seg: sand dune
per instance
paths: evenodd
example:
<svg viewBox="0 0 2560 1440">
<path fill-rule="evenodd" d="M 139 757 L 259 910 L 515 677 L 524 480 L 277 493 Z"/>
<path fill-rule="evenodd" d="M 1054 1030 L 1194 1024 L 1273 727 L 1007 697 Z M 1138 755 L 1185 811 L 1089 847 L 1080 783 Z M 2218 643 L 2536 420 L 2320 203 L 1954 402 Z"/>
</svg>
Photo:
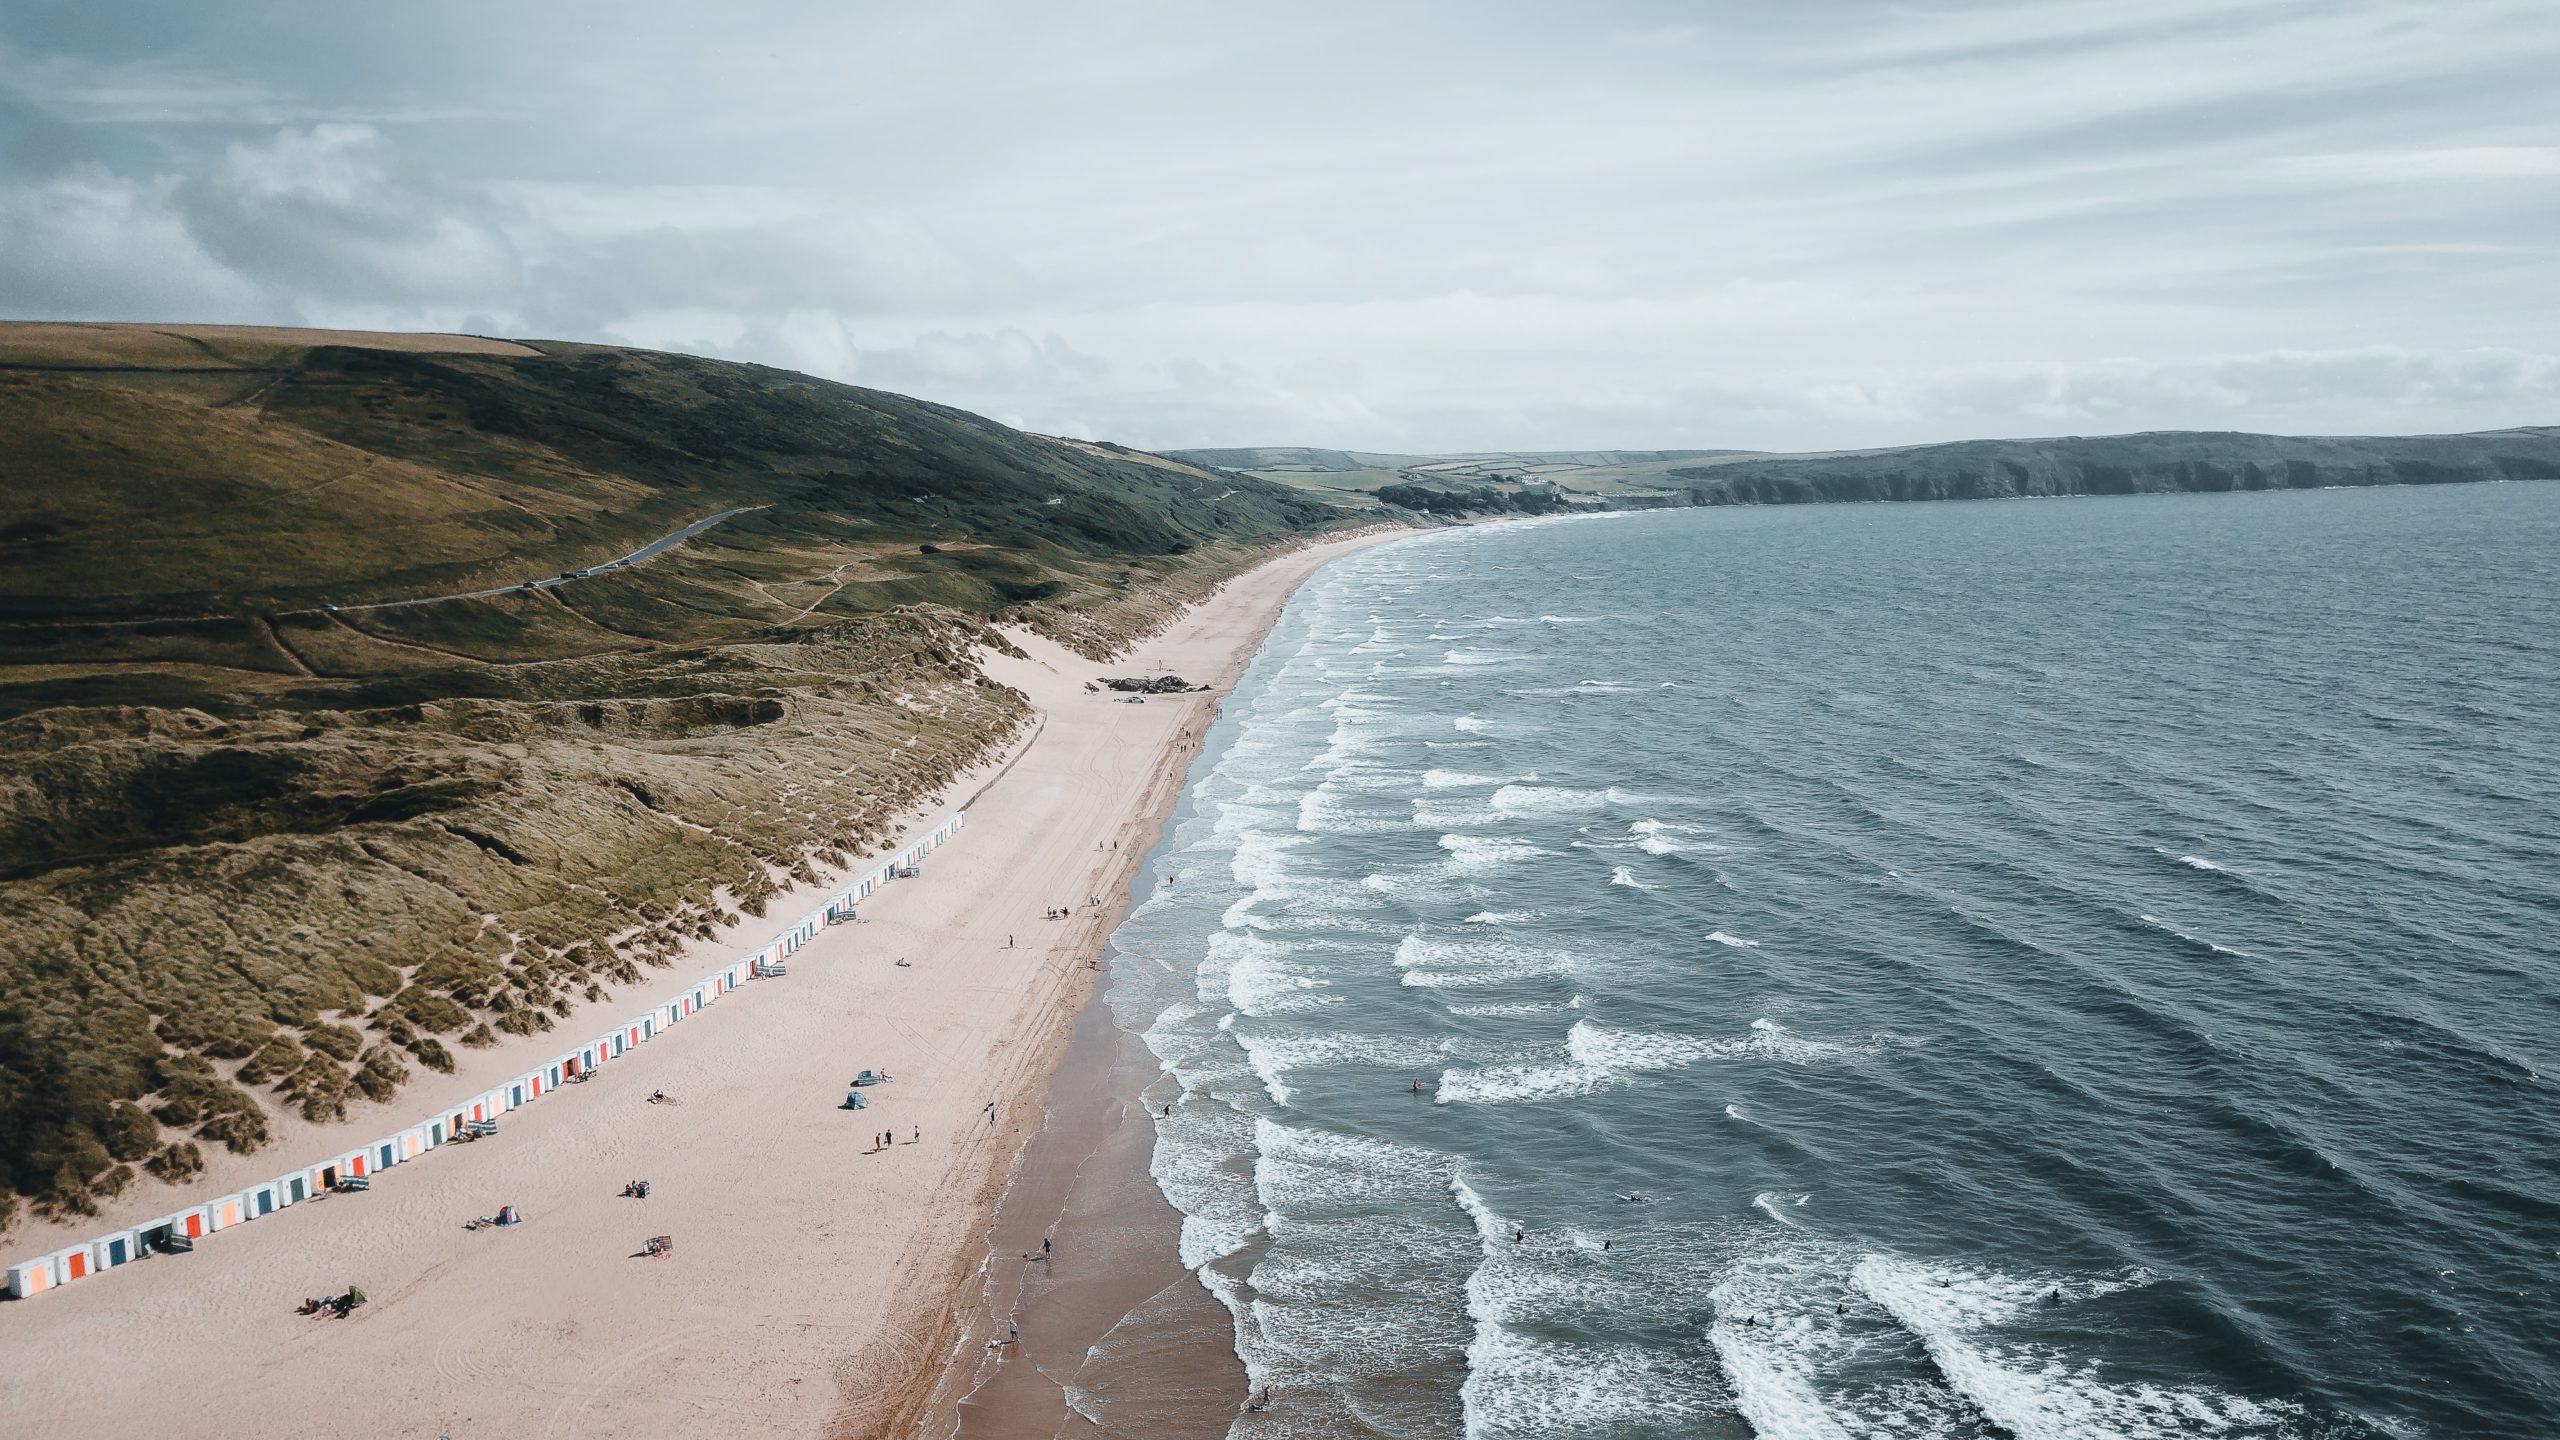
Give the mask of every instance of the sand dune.
<svg viewBox="0 0 2560 1440">
<path fill-rule="evenodd" d="M 315 1429 L 512 1437 L 894 1434 L 912 1427 L 967 1314 L 954 1312 L 1017 1146 L 1040 1124 L 1043 1089 L 1092 974 L 1082 963 L 1117 919 L 1113 904 L 1171 801 L 1215 699 L 1158 696 L 1139 706 L 1082 691 L 1090 676 L 1163 667 L 1223 686 L 1239 672 L 1289 593 L 1320 561 L 1383 535 L 1300 550 L 1240 577 L 1128 659 L 1105 668 L 1026 636 L 1027 658 L 992 657 L 990 673 L 1029 694 L 1044 716 L 1041 732 L 974 805 L 961 838 L 864 906 L 866 924 L 830 929 L 793 959 L 788 979 L 754 984 L 579 1086 L 507 1118 L 499 1137 L 393 1169 L 369 1195 L 331 1197 L 217 1236 L 193 1256 L 162 1257 L 0 1310 L 0 1429 L 53 1436 L 217 1436 Z M 355 1283 L 373 1302 L 344 1322 L 297 1317 L 298 1301 Z M 836 1110 L 855 1069 L 885 1066 L 899 1077 L 861 1113 Z M 511 1230 L 464 1232 L 463 1221 L 516 1204 L 528 1222 Z M 634 1258 L 651 1234 L 675 1237 L 672 1258 Z M 617 1197 L 624 1181 L 645 1176 L 656 1191 L 646 1202 Z M 1060 903 L 1078 911 L 1068 922 L 1040 918 Z M 882 1129 L 901 1143 L 865 1154 Z M 682 1105 L 644 1103 L 658 1089 Z"/>
</svg>

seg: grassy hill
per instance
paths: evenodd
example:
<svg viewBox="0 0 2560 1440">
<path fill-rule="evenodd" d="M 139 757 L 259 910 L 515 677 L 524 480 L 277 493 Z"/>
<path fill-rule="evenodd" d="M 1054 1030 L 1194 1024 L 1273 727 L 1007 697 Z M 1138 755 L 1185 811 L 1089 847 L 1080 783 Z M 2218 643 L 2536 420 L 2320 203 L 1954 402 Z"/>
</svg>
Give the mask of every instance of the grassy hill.
<svg viewBox="0 0 2560 1440">
<path fill-rule="evenodd" d="M 777 884 L 868 848 L 1024 720 L 1018 696 L 986 684 L 968 656 L 1013 619 L 1099 655 L 1149 627 L 1266 549 L 1334 521 L 1338 512 L 1279 485 L 1115 447 L 1030 436 L 954 409 L 762 367 L 586 345 L 203 327 L 0 325 L 0 935 L 0 1225 L 25 1197 L 48 1216 L 86 1215 L 148 1173 L 187 1180 L 209 1144 L 256 1149 L 285 1109 L 324 1123 L 391 1094 L 418 1069 L 451 1069 L 452 1047 L 544 1030 L 761 908 Z M 742 511 L 642 563 L 532 589 L 504 588 L 594 567 L 724 511 Z M 480 598 L 358 608 L 487 589 Z"/>
<path fill-rule="evenodd" d="M 2404 437 L 2292 437 L 2226 432 L 2156 432 L 2110 437 L 1974 441 L 1822 455 L 1734 457 L 1672 468 L 1667 474 L 1697 504 L 1887 501 L 2274 489 L 2560 478 L 2560 426 L 2457 435 Z"/>
<path fill-rule="evenodd" d="M 1299 447 L 1246 447 L 1171 451 L 1178 460 L 1245 473 L 1301 489 L 1337 504 L 1363 504 L 1384 487 L 1416 485 L 1454 491 L 1501 489 L 1527 483 L 1557 486 L 1567 491 L 1613 498 L 1654 495 L 1664 487 L 1666 471 L 1692 462 L 1753 453 L 1733 450 L 1594 450 L 1538 452 L 1475 452 L 1445 455 L 1396 454 Z"/>
</svg>

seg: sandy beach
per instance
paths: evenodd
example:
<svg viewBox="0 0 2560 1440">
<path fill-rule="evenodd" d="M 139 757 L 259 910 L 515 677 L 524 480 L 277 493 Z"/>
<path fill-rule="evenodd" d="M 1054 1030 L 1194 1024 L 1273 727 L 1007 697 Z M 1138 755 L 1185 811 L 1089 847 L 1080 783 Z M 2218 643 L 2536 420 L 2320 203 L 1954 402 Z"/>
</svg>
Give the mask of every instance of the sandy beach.
<svg viewBox="0 0 2560 1440">
<path fill-rule="evenodd" d="M 499 1136 L 394 1168 L 369 1194 L 331 1197 L 210 1238 L 193 1256 L 163 1256 L 0 1311 L 0 1434 L 217 1436 L 328 1428 L 453 1437 L 901 1435 L 949 1430 L 933 1401 L 951 1356 L 975 1363 L 994 1328 L 980 1273 L 994 1212 L 1023 1143 L 1042 1127 L 1047 1089 L 1099 972 L 1091 966 L 1215 707 L 1299 582 L 1324 561 L 1391 535 L 1349 537 L 1281 556 L 1238 578 L 1127 657 L 1101 665 L 1023 635 L 1024 658 L 988 656 L 988 673 L 1032 698 L 1040 726 L 971 804 L 967 831 L 928 860 L 923 878 L 890 886 L 793 958 L 788 978 L 751 985 L 567 1091 L 506 1118 Z M 651 984 L 579 1013 L 559 1034 L 466 1060 L 466 1070 L 523 1068 L 763 937 L 752 923 Z M 376 1133 L 360 1122 L 323 1131 L 294 1127 L 243 1167 L 260 1177 Z M 1213 693 L 1125 702 L 1084 688 L 1095 675 L 1161 673 L 1210 684 Z M 356 1284 L 372 1302 L 344 1322 L 302 1318 L 299 1302 Z M 424 1076 L 389 1111 L 424 1113 L 473 1080 Z M 863 1112 L 838 1110 L 850 1075 L 866 1067 L 895 1073 Z M 513 1204 L 525 1225 L 466 1233 L 463 1222 Z M 133 1202 L 162 1209 L 220 1192 L 210 1183 Z M 637 1258 L 646 1237 L 673 1236 L 670 1257 Z M 633 1178 L 651 1181 L 651 1199 L 620 1198 Z M 35 1253 L 46 1241 L 22 1229 L 16 1247 Z M 824 891 L 780 899 L 778 917 Z"/>
</svg>

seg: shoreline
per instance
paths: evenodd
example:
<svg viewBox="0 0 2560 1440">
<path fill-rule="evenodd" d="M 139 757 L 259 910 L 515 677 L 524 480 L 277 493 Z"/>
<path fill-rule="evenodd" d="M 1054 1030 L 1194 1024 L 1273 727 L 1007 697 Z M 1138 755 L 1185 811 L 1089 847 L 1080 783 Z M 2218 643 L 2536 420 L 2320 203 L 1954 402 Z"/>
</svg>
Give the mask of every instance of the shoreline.
<svg viewBox="0 0 2560 1440">
<path fill-rule="evenodd" d="M 1333 557 L 1408 532 L 1360 534 L 1287 550 L 1240 574 L 1116 661 L 1097 663 L 1017 631 L 1022 656 L 983 656 L 987 675 L 1030 696 L 1039 724 L 941 792 L 954 801 L 978 786 L 967 831 L 928 862 L 924 876 L 866 900 L 861 925 L 829 927 L 795 957 L 783 991 L 757 984 L 605 1067 L 590 1084 L 509 1117 L 499 1138 L 389 1170 L 371 1194 L 341 1197 L 247 1225 L 195 1256 L 169 1256 L 0 1310 L 0 1383 L 11 1421 L 58 1435 L 218 1434 L 343 1422 L 353 1404 L 374 1424 L 470 1437 L 652 1434 L 873 1436 L 911 1433 L 927 1422 L 957 1336 L 980 1316 L 966 1294 L 1025 1145 L 1048 1124 L 1049 1090 L 1100 974 L 1086 964 L 1117 925 L 1129 879 L 1180 793 L 1211 713 L 1306 575 Z M 1162 668 L 1211 685 L 1211 694 L 1150 697 L 1144 709 L 1083 690 L 1089 676 Z M 362 1284 L 374 1302 L 343 1322 L 294 1315 L 301 1296 Z M 837 1109 L 852 1069 L 888 1067 L 900 1077 L 859 1116 Z M 464 1232 L 461 1221 L 514 1204 L 528 1223 L 509 1232 Z M 675 1254 L 640 1263 L 640 1239 L 674 1234 Z M 617 1195 L 632 1176 L 653 1181 L 646 1202 Z M 864 1149 L 872 1125 L 894 1129 L 896 1145 Z M 1072 905 L 1072 920 L 1040 922 L 1047 901 Z M 682 1106 L 640 1104 L 655 1089 Z"/>
<path fill-rule="evenodd" d="M 1315 570 L 1346 553 L 1423 531 L 1373 532 L 1276 558 L 1272 566 L 1305 556 L 1214 672 L 1188 677 L 1210 685 L 1209 704 L 1156 774 L 1148 804 L 1123 835 L 1124 855 L 1084 955 L 1088 980 L 1051 1057 L 1041 1126 L 1022 1143 L 950 1299 L 953 1335 L 930 1395 L 902 1436 L 920 1440 L 1010 1440 L 1066 1434 L 1223 1435 L 1245 1399 L 1245 1368 L 1233 1348 L 1232 1318 L 1177 1258 L 1181 1216 L 1163 1197 L 1148 1169 L 1156 1136 L 1143 1108 L 1143 1092 L 1162 1080 L 1161 1066 L 1137 1035 L 1121 1030 L 1109 1010 L 1104 957 L 1186 793 L 1216 717 L 1288 602 Z M 1135 1319 L 1150 1328 L 1143 1353 L 1110 1362 L 1097 1360 L 1096 1347 Z M 1096 1405 L 1128 1410 L 1134 1429 L 1093 1419 Z M 1142 1379 L 1141 1395 L 1110 1394 L 1123 1377 Z M 994 1343 L 1008 1326 L 1020 1326 L 1020 1339 Z M 1057 1247 L 1038 1259 L 1043 1238 Z"/>
</svg>

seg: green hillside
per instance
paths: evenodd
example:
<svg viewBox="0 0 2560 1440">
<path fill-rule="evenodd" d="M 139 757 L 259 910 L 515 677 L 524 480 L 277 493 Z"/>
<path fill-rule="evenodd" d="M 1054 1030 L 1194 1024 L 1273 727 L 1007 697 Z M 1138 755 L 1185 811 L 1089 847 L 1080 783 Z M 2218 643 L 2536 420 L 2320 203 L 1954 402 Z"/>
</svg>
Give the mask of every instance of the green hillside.
<svg viewBox="0 0 2560 1440">
<path fill-rule="evenodd" d="M 1149 627 L 1266 549 L 1332 522 L 1336 511 L 1280 486 L 1113 447 L 1033 437 L 954 409 L 762 367 L 594 346 L 173 327 L 0 326 L 0 934 L 0 1225 L 27 1199 L 46 1215 L 79 1216 L 149 1174 L 185 1181 L 209 1144 L 256 1149 L 280 1106 L 326 1122 L 453 1062 L 451 1049 L 544 1030 L 762 908 L 776 886 L 871 847 L 1025 719 L 1018 696 L 983 683 L 972 649 L 1004 643 L 987 622 L 1014 619 L 1098 655 Z M 728 511 L 740 512 L 637 565 L 476 598 L 384 604 L 561 578 Z"/>
<path fill-rule="evenodd" d="M 1815 503 L 2252 490 L 2560 478 L 2560 428 L 2523 428 L 2466 435 L 2394 437 L 2295 437 L 2225 432 L 2156 432 L 2108 437 L 1974 441 L 1822 455 L 1745 457 L 1681 466 L 1667 473 L 1694 504 Z"/>
</svg>

